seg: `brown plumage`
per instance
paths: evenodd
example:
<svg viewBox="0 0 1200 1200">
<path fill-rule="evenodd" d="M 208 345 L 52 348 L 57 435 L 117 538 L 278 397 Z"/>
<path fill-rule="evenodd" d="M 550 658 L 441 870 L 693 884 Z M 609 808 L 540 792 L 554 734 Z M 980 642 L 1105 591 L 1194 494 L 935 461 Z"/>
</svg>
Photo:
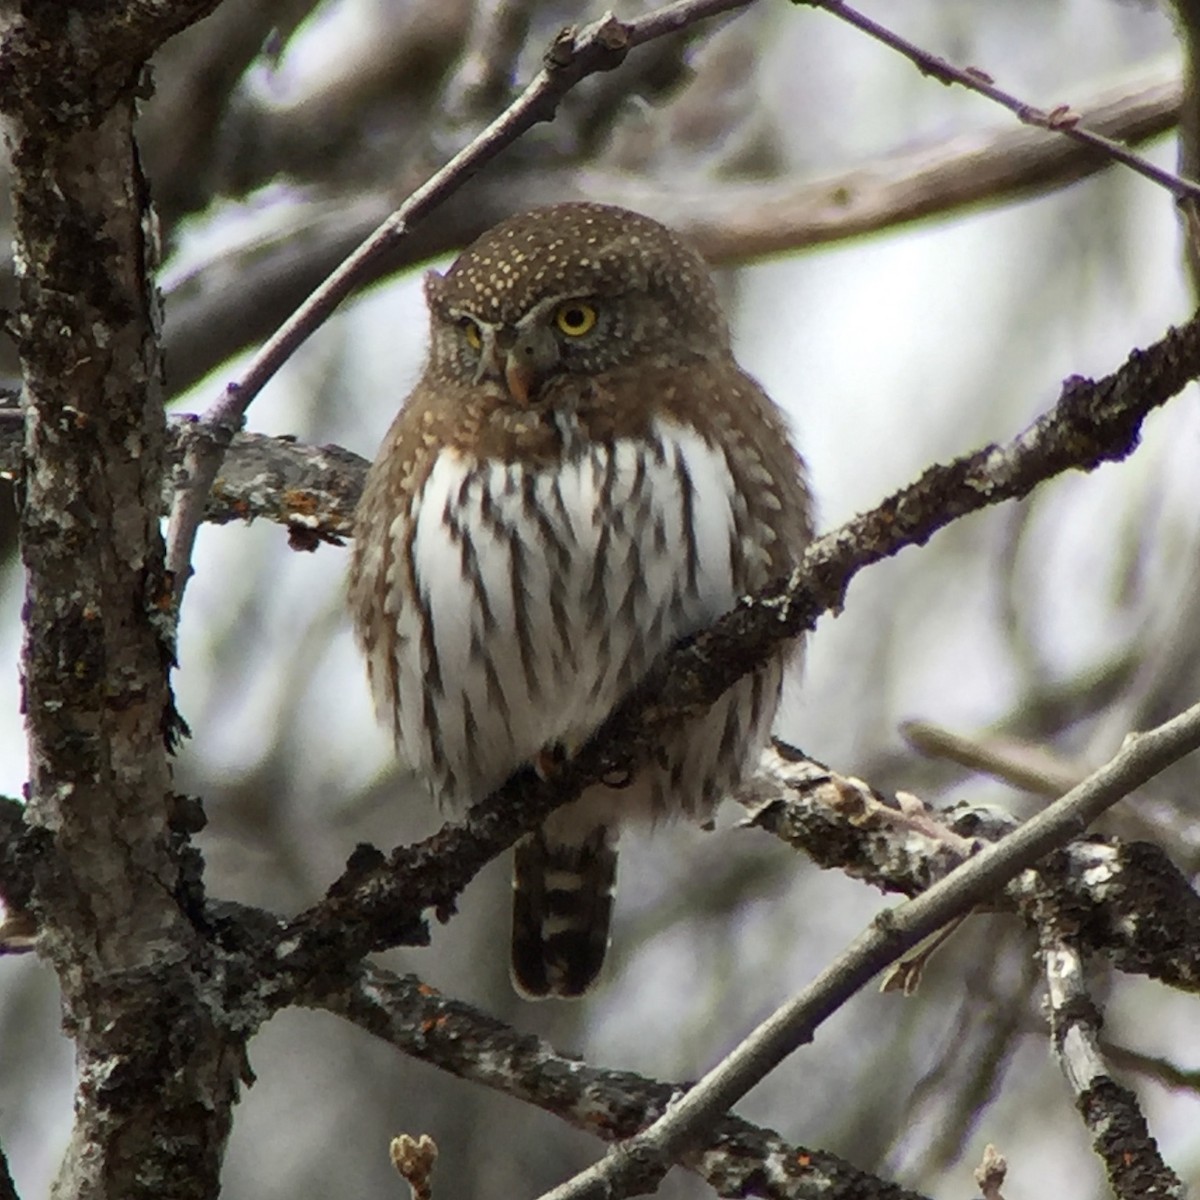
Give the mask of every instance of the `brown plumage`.
<svg viewBox="0 0 1200 1200">
<path fill-rule="evenodd" d="M 484 797 L 523 764 L 579 747 L 663 651 L 794 565 L 811 535 L 807 490 L 778 410 L 732 357 L 727 327 L 704 261 L 661 225 L 624 209 L 568 203 L 516 216 L 477 239 L 444 275 L 426 278 L 432 345 L 425 371 L 388 433 L 370 471 L 357 515 L 349 601 L 380 714 L 391 725 L 401 758 L 422 776 L 439 802 L 459 807 Z M 512 971 L 517 988 L 529 996 L 580 995 L 597 976 L 607 945 L 619 825 L 681 812 L 702 820 L 748 769 L 768 736 L 779 696 L 783 659 L 740 683 L 671 741 L 624 789 L 596 785 L 516 846 Z"/>
</svg>

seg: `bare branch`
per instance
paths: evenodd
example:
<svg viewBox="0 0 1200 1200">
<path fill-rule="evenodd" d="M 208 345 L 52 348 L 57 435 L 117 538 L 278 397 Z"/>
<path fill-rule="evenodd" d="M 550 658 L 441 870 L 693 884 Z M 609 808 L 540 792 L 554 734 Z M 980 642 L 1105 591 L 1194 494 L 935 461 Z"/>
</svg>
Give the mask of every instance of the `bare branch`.
<svg viewBox="0 0 1200 1200">
<path fill-rule="evenodd" d="M 769 1018 L 648 1128 L 591 1168 L 544 1196 L 543 1200 L 598 1200 L 631 1193 L 623 1190 L 628 1177 L 636 1177 L 640 1186 L 663 1173 L 680 1153 L 790 1053 L 811 1039 L 817 1027 L 887 964 L 956 915 L 997 893 L 1006 883 L 1062 843 L 1081 832 L 1099 814 L 1171 764 L 1200 747 L 1200 703 L 1150 732 L 1130 735 L 1116 756 L 1086 781 L 997 844 L 991 845 L 923 894 L 884 913 L 807 987 Z"/>
<path fill-rule="evenodd" d="M 632 1136 L 666 1111 L 681 1091 L 679 1086 L 649 1080 L 629 1072 L 599 1069 L 558 1053 L 541 1039 L 525 1034 L 461 1002 L 444 997 L 412 976 L 402 977 L 367 964 L 356 969 L 350 977 L 314 990 L 304 1003 L 338 1014 L 409 1055 L 454 1075 L 533 1104 L 577 1128 L 610 1142 Z M 770 1200 L 805 1200 L 833 1194 L 872 1200 L 922 1200 L 914 1193 L 867 1174 L 825 1151 L 786 1144 L 777 1134 L 728 1115 L 716 1123 L 700 1145 L 681 1156 L 681 1162 L 706 1180 L 721 1196 L 754 1195 Z"/>
<path fill-rule="evenodd" d="M 1053 1045 L 1078 1108 L 1093 1138 L 1094 1147 L 1104 1163 L 1117 1200 L 1138 1200 L 1150 1194 L 1183 1200 L 1186 1190 L 1176 1174 L 1163 1162 L 1138 1105 L 1136 1095 L 1111 1079 L 1099 1048 L 1100 1014 L 1085 987 L 1083 959 L 1069 937 L 1057 931 L 1057 921 L 1050 920 L 1044 925 L 1042 952 L 1047 980 Z"/>
<path fill-rule="evenodd" d="M 574 181 L 581 194 L 641 210 L 681 230 L 714 264 L 728 265 L 841 240 L 978 205 L 998 203 L 1033 193 L 1043 194 L 1110 166 L 1112 160 L 1090 148 L 1034 128 L 1003 128 L 961 134 L 935 144 L 880 159 L 824 179 L 779 179 L 751 182 L 714 181 L 701 189 L 671 190 L 654 181 L 612 176 L 591 170 Z M 1175 124 L 1181 93 L 1177 75 L 1165 69 L 1096 91 L 1079 105 L 1083 120 L 1095 131 L 1135 143 L 1163 134 Z"/>
<path fill-rule="evenodd" d="M 368 461 L 338 446 L 309 446 L 293 440 L 241 432 L 234 437 L 209 494 L 203 520 L 215 523 L 267 519 L 286 526 L 298 537 L 307 534 L 309 541 L 298 543 L 297 548 L 313 549 L 318 542 L 338 543 L 353 532 L 353 517 Z M 181 469 L 191 439 L 207 437 L 205 425 L 183 421 L 171 424 L 167 463 Z"/>
<path fill-rule="evenodd" d="M 969 738 L 927 721 L 908 720 L 900 728 L 901 735 L 916 752 L 930 757 L 943 758 L 1036 794 L 1055 798 L 1077 784 L 1085 773 L 1082 769 L 1073 769 L 1054 756 L 1043 746 L 992 737 Z"/>
<path fill-rule="evenodd" d="M 792 0 L 796 3 L 826 10 L 908 58 L 923 74 L 927 74 L 946 84 L 957 84 L 986 97 L 1010 110 L 1023 123 L 1054 132 L 1085 145 L 1126 166 L 1167 190 L 1178 200 L 1200 201 L 1200 184 L 1166 171 L 1119 143 L 1080 126 L 1080 116 L 1064 104 L 1048 112 L 1038 109 L 996 86 L 987 73 L 975 67 L 961 69 L 909 41 L 840 0 Z"/>
</svg>

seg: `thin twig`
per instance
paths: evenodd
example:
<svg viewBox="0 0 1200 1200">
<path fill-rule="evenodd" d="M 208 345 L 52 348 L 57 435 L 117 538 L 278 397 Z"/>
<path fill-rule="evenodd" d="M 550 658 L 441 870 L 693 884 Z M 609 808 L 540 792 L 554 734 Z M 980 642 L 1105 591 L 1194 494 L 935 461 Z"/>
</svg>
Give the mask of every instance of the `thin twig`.
<svg viewBox="0 0 1200 1200">
<path fill-rule="evenodd" d="M 1008 109 L 1023 123 L 1057 133 L 1099 151 L 1112 160 L 1121 163 L 1167 190 L 1178 200 L 1200 201 L 1200 184 L 1162 169 L 1124 145 L 1080 126 L 1078 115 L 1066 104 L 1044 111 L 999 88 L 987 73 L 975 67 L 959 68 L 940 57 L 916 45 L 840 0 L 793 0 L 793 2 L 825 10 L 908 58 L 922 72 L 946 84 L 957 84 L 986 97 Z"/>
<path fill-rule="evenodd" d="M 618 67 L 631 49 L 712 16 L 748 6 L 754 0 L 681 0 L 627 23 L 608 14 L 580 30 L 564 29 L 548 47 L 542 68 L 514 103 L 433 175 L 313 292 L 257 353 L 238 380 L 231 382 L 203 418 L 204 435 L 194 439 L 177 478 L 177 494 L 167 533 L 167 570 L 173 574 L 177 605 L 185 590 L 196 533 L 201 523 L 206 500 L 226 448 L 242 424 L 249 404 L 298 348 L 368 276 L 372 266 L 406 236 L 412 226 L 462 186 L 464 182 L 536 124 L 553 119 L 562 98 L 586 76 Z"/>
<path fill-rule="evenodd" d="M 1130 736 L 1111 761 L 1046 810 L 957 869 L 925 893 L 881 914 L 846 950 L 809 985 L 762 1024 L 643 1133 L 616 1148 L 600 1162 L 544 1196 L 541 1200 L 605 1200 L 627 1194 L 625 1181 L 635 1177 L 639 1187 L 663 1174 L 679 1153 L 799 1046 L 811 1040 L 817 1027 L 890 962 L 947 921 L 997 893 L 1009 880 L 1082 831 L 1101 813 L 1180 758 L 1200 748 L 1200 707 L 1199 703 L 1154 730 Z"/>
<path fill-rule="evenodd" d="M 1056 798 L 1078 783 L 1087 771 L 1072 769 L 1040 745 L 1018 743 L 1012 739 L 1000 740 L 994 737 L 968 738 L 929 721 L 909 720 L 901 724 L 899 731 L 904 740 L 917 752 L 928 757 L 948 760 L 1039 795 Z"/>
</svg>

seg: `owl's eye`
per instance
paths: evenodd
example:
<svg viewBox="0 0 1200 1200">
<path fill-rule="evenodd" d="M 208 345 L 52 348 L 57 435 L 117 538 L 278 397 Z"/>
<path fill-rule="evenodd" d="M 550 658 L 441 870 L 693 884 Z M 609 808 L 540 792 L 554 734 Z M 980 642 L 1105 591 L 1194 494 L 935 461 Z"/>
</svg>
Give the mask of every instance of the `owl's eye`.
<svg viewBox="0 0 1200 1200">
<path fill-rule="evenodd" d="M 597 310 L 589 304 L 579 301 L 567 301 L 555 311 L 554 324 L 561 332 L 571 337 L 579 337 L 589 332 L 597 322 Z"/>
<path fill-rule="evenodd" d="M 482 343 L 482 338 L 479 328 L 470 317 L 463 316 L 458 319 L 458 325 L 468 345 L 474 350 L 480 350 Z"/>
</svg>

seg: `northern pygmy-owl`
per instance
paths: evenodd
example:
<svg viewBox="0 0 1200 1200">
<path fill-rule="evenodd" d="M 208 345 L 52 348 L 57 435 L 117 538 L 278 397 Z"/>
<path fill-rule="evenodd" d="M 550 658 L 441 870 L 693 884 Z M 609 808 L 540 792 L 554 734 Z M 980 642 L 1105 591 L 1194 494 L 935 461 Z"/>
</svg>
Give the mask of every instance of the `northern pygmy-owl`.
<svg viewBox="0 0 1200 1200">
<path fill-rule="evenodd" d="M 645 673 L 657 655 L 730 609 L 738 597 L 791 569 L 812 534 L 802 469 L 776 407 L 735 361 L 712 279 L 701 258 L 658 222 L 619 208 L 575 202 L 529 212 L 501 223 L 471 245 L 445 274 L 426 277 L 432 345 L 425 371 L 388 432 L 368 477 L 357 515 L 349 600 L 379 711 L 392 728 L 401 758 L 425 778 L 438 801 L 460 806 L 485 797 L 522 765 L 578 749 Z M 516 845 L 511 973 L 518 990 L 531 997 L 579 995 L 594 981 L 607 948 L 619 826 L 678 812 L 703 820 L 747 771 L 770 733 L 784 657 L 743 680 L 666 744 L 626 787 L 593 786 Z"/>
</svg>

